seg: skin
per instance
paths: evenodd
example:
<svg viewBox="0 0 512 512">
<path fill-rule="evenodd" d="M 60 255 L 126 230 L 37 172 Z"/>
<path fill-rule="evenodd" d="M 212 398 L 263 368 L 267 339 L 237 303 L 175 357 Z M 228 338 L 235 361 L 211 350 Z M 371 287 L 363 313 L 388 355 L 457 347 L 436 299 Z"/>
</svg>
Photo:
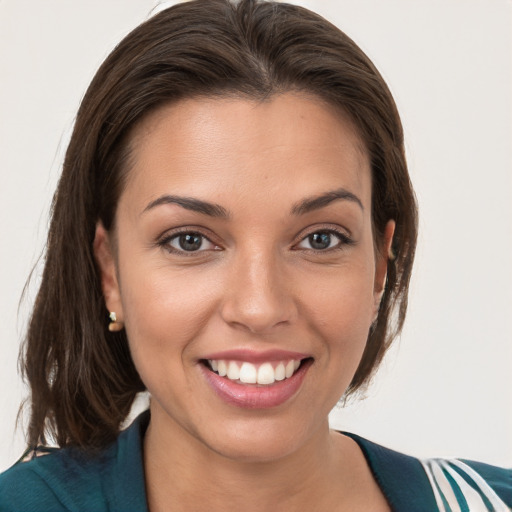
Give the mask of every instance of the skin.
<svg viewBox="0 0 512 512">
<path fill-rule="evenodd" d="M 288 93 L 260 102 L 232 98 L 187 100 L 159 109 L 141 122 L 131 138 L 132 165 L 118 206 L 115 231 L 108 234 L 99 222 L 94 243 L 107 307 L 126 328 L 133 360 L 151 395 L 151 421 L 143 443 L 148 500 L 151 511 L 165 510 L 168 503 L 176 510 L 211 510 L 389 510 L 356 443 L 328 428 L 328 414 L 349 385 L 363 353 L 369 327 L 376 316 L 386 277 L 387 254 L 395 225 L 389 221 L 382 246 L 376 250 L 371 221 L 371 176 L 367 153 L 354 127 L 343 115 L 313 97 Z M 260 352 L 274 348 L 309 354 L 313 361 L 298 392 L 282 405 L 267 409 L 242 409 L 219 399 L 205 380 L 201 360 L 208 353 L 242 348 Z M 155 204 L 165 193 L 219 204 L 230 217 L 214 217 L 170 203 Z M 298 215 L 292 208 L 301 202 L 343 188 L 358 199 L 339 199 Z M 205 235 L 201 250 L 184 252 L 175 236 L 177 230 Z M 308 234 L 339 231 L 342 237 L 332 234 L 327 249 L 313 249 Z"/>
</svg>

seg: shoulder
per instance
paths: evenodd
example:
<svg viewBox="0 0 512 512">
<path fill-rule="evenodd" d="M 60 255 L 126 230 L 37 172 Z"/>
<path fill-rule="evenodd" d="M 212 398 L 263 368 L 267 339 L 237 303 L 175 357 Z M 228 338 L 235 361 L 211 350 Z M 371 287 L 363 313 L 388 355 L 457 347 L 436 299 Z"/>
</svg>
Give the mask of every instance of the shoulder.
<svg viewBox="0 0 512 512">
<path fill-rule="evenodd" d="M 387 448 L 352 434 L 347 434 L 358 443 L 366 458 L 374 477 L 394 510 L 399 511 L 413 510 L 429 512 L 439 510 L 458 510 L 483 511 L 492 510 L 498 512 L 512 511 L 512 470 L 472 461 L 453 459 L 419 459 Z"/>
<path fill-rule="evenodd" d="M 57 510 L 65 510 L 65 508 L 59 506 L 59 501 L 44 480 L 29 468 L 29 463 L 19 463 L 0 475 L 0 511 L 5 512 L 19 510 L 36 510 L 40 509 Z"/>
<path fill-rule="evenodd" d="M 23 510 L 29 511 L 44 510 L 48 511 L 81 510 L 105 510 L 101 481 L 103 470 L 102 464 L 108 464 L 108 458 L 104 455 L 97 457 L 89 457 L 77 450 L 69 449 L 61 449 L 25 462 L 18 462 L 4 473 L 0 475 L 0 511 Z"/>
<path fill-rule="evenodd" d="M 74 448 L 57 449 L 48 454 L 33 459 L 27 462 L 18 462 L 0 476 L 0 512 L 17 511 L 83 511 L 88 510 L 97 512 L 111 510 L 118 510 L 143 512 L 147 510 L 146 503 L 141 445 L 145 418 L 142 414 L 129 428 L 122 432 L 113 444 L 98 452 L 90 453 Z"/>
</svg>

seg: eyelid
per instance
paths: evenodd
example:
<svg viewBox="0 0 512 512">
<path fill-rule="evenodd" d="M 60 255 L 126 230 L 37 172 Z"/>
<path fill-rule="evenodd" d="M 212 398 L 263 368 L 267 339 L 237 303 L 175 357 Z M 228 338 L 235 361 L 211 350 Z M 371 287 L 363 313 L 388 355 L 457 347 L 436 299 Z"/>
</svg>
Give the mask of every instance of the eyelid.
<svg viewBox="0 0 512 512">
<path fill-rule="evenodd" d="M 325 252 L 325 253 L 339 249 L 343 249 L 344 247 L 354 245 L 355 241 L 352 236 L 349 230 L 330 224 L 326 225 L 320 225 L 310 226 L 301 232 L 301 233 L 298 237 L 298 241 L 293 244 L 293 247 L 298 249 L 307 250 L 317 253 Z M 297 246 L 304 241 L 310 236 L 316 233 L 328 233 L 336 236 L 339 240 L 339 244 L 333 247 L 322 250 L 310 248 L 301 248 Z"/>
<path fill-rule="evenodd" d="M 186 256 L 192 256 L 211 251 L 222 250 L 220 244 L 211 239 L 216 238 L 210 230 L 201 226 L 191 225 L 173 228 L 165 231 L 157 237 L 155 245 L 165 249 L 170 253 Z M 317 253 L 335 251 L 355 244 L 356 243 L 348 229 L 332 224 L 323 224 L 319 225 L 309 226 L 301 231 L 297 237 L 297 241 L 292 244 L 292 249 L 300 249 Z M 202 237 L 215 247 L 212 249 L 202 249 L 195 251 L 186 251 L 170 246 L 169 242 L 173 239 L 184 234 L 196 234 Z M 311 235 L 318 232 L 331 233 L 339 239 L 339 244 L 333 247 L 322 250 L 310 248 L 301 248 L 297 246 Z"/>
<path fill-rule="evenodd" d="M 210 231 L 205 228 L 198 226 L 180 226 L 182 227 L 173 228 L 162 233 L 156 240 L 156 245 L 166 250 L 170 253 L 185 256 L 194 256 L 209 251 L 221 249 L 219 245 L 212 240 L 212 236 L 204 233 L 206 231 Z M 170 241 L 184 234 L 195 234 L 200 236 L 214 246 L 214 249 L 202 249 L 195 251 L 189 251 L 181 250 L 170 245 Z"/>
</svg>

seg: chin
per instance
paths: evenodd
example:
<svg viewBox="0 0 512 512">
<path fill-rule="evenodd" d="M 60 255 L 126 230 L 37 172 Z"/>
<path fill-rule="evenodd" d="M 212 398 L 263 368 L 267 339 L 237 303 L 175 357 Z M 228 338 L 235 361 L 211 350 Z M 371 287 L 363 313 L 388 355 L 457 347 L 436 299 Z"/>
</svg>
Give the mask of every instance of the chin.
<svg viewBox="0 0 512 512">
<path fill-rule="evenodd" d="M 230 460 L 251 463 L 262 463 L 271 462 L 286 458 L 306 445 L 308 440 L 314 433 L 305 428 L 298 429 L 296 423 L 280 421 L 273 419 L 262 419 L 258 421 L 253 418 L 249 421 L 242 421 L 236 422 L 228 427 L 224 425 L 217 434 L 214 429 L 209 430 L 201 440 L 209 449 Z"/>
</svg>

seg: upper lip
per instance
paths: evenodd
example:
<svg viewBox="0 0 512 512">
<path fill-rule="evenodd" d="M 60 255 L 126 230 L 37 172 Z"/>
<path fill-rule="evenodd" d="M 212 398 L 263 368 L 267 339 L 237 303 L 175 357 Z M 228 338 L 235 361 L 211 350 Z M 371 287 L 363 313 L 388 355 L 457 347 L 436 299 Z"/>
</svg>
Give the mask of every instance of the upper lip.
<svg viewBox="0 0 512 512">
<path fill-rule="evenodd" d="M 202 359 L 216 360 L 230 360 L 248 362 L 257 364 L 258 363 L 278 361 L 301 360 L 312 356 L 308 354 L 291 351 L 276 349 L 261 351 L 257 351 L 250 349 L 233 349 L 229 350 L 211 353 L 203 357 Z"/>
</svg>

